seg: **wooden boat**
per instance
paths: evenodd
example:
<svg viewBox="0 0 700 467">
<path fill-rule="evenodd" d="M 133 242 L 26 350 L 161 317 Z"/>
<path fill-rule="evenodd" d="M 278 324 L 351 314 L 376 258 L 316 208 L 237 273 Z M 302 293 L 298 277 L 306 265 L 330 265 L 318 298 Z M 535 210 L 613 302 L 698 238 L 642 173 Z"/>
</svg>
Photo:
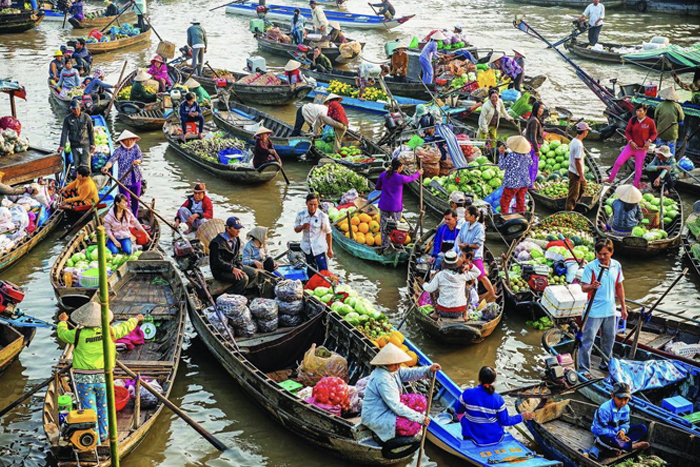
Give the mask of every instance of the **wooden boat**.
<svg viewBox="0 0 700 467">
<path fill-rule="evenodd" d="M 633 255 L 653 255 L 663 253 L 670 249 L 678 247 L 681 243 L 681 232 L 684 222 L 683 207 L 683 203 L 676 189 L 669 189 L 669 195 L 663 198 L 670 198 L 677 202 L 680 211 L 677 217 L 670 223 L 663 226 L 668 235 L 665 239 L 650 241 L 640 237 L 616 235 L 610 231 L 602 229 L 604 225 L 609 225 L 611 217 L 606 213 L 604 208 L 608 199 L 614 195 L 616 185 L 608 189 L 601 198 L 598 207 L 598 211 L 596 215 L 595 227 L 598 234 L 601 237 L 610 239 L 613 243 L 616 252 Z"/>
<path fill-rule="evenodd" d="M 387 114 L 389 107 L 388 102 L 379 101 L 363 100 L 347 96 L 343 96 L 343 105 L 346 109 L 351 108 L 377 114 Z M 410 112 L 414 111 L 416 106 L 420 104 L 428 104 L 428 101 L 406 97 L 395 96 L 393 97 L 403 111 Z M 307 99 L 322 100 L 330 94 L 328 90 L 329 83 L 318 82 L 315 89 L 307 95 Z M 465 109 L 459 109 L 460 112 Z"/>
<path fill-rule="evenodd" d="M 566 209 L 566 197 L 560 198 L 552 198 L 543 194 L 538 189 L 533 187 L 527 191 L 533 198 L 538 206 L 543 206 L 548 209 L 554 211 L 561 211 Z M 592 176 L 587 178 L 589 182 L 593 182 L 599 184 L 602 182 L 603 178 L 600 168 L 590 154 L 586 154 L 584 158 L 584 166 Z M 581 212 L 585 214 L 597 205 L 600 197 L 601 191 L 599 191 L 593 195 L 585 194 L 576 205 L 576 211 Z M 558 140 L 564 143 L 569 144 L 570 139 L 554 134 L 548 132 L 545 136 L 546 141 Z M 566 180 L 568 169 L 568 165 L 561 171 L 565 173 L 564 178 Z"/>
<path fill-rule="evenodd" d="M 114 274 L 109 280 L 114 294 L 110 298 L 109 306 L 116 320 L 124 320 L 135 316 L 140 313 L 147 317 L 152 317 L 157 326 L 156 337 L 133 349 L 117 352 L 117 359 L 145 379 L 157 381 L 163 389 L 163 396 L 168 397 L 173 387 L 185 334 L 186 312 L 189 304 L 187 292 L 178 272 L 172 263 L 163 259 L 157 252 L 144 253 L 138 261 L 127 262 L 122 274 Z M 61 437 L 58 409 L 58 396 L 74 391 L 71 378 L 67 375 L 48 385 L 43 410 L 43 424 L 51 452 L 58 466 L 96 465 L 111 466 L 108 442 L 97 446 L 98 462 L 94 450 L 78 453 L 79 464 L 72 444 Z M 164 406 L 159 402 L 153 407 L 146 407 L 143 403 L 138 410 L 131 403 L 118 413 L 117 419 L 120 458 L 122 459 L 134 450 L 154 425 Z M 67 345 L 58 366 L 63 367 L 72 361 L 73 345 Z M 131 379 L 117 367 L 114 371 L 117 380 Z M 100 300 L 96 295 L 93 299 L 98 304 Z"/>
<path fill-rule="evenodd" d="M 216 160 L 210 160 L 202 157 L 194 152 L 183 146 L 182 140 L 177 136 L 172 134 L 174 130 L 180 128 L 180 124 L 167 122 L 163 128 L 163 132 L 171 148 L 181 156 L 200 167 L 217 176 L 217 178 L 237 183 L 248 184 L 258 184 L 265 183 L 275 178 L 282 167 L 277 163 L 267 163 L 257 169 L 253 167 L 252 162 L 243 162 L 232 164 L 223 164 Z"/>
<path fill-rule="evenodd" d="M 17 13 L 5 13 L 0 16 L 0 34 L 9 33 L 20 33 L 34 28 L 40 24 L 44 18 L 44 13 L 40 10 L 17 10 Z"/>
<path fill-rule="evenodd" d="M 1 320 L 0 321 L 0 375 L 4 371 L 18 358 L 21 351 L 31 343 L 36 333 L 36 327 L 15 327 Z"/>
<path fill-rule="evenodd" d="M 543 6 L 547 7 L 551 6 L 560 7 L 580 8 L 584 9 L 590 3 L 589 0 L 515 0 L 516 3 L 526 4 L 532 6 L 542 7 Z M 610 0 L 605 3 L 606 8 L 614 8 L 623 6 L 628 0 Z"/>
<path fill-rule="evenodd" d="M 205 311 L 207 300 L 206 284 L 186 272 L 195 293 L 191 294 L 190 319 L 199 337 L 213 355 L 251 398 L 272 418 L 290 431 L 311 443 L 324 448 L 343 459 L 363 465 L 385 465 L 408 461 L 417 447 L 413 447 L 402 452 L 398 459 L 388 459 L 383 456 L 382 449 L 368 428 L 361 424 L 359 415 L 349 418 L 340 417 L 320 409 L 282 387 L 281 383 L 297 378 L 296 368 L 311 345 L 320 345 L 345 357 L 348 361 L 349 374 L 348 383 L 353 384 L 370 373 L 369 362 L 377 352 L 376 347 L 351 324 L 312 297 L 304 296 L 304 316 L 308 319 L 297 327 L 281 328 L 274 332 L 232 339 L 227 332 L 211 322 Z M 268 276 L 260 288 L 250 289 L 249 299 L 258 296 L 273 298 L 274 278 Z"/>
<path fill-rule="evenodd" d="M 347 130 L 344 136 L 341 147 L 358 147 L 362 152 L 362 156 L 366 157 L 367 162 L 351 162 L 344 158 L 336 158 L 324 153 L 314 144 L 309 153 L 310 158 L 325 161 L 330 160 L 343 165 L 349 168 L 355 172 L 372 180 L 378 179 L 380 175 L 390 164 L 391 156 L 385 150 L 381 148 L 373 141 L 357 132 L 351 130 Z"/>
<path fill-rule="evenodd" d="M 239 103 L 228 102 L 228 109 L 223 101 L 219 101 L 219 108 L 215 108 L 213 114 L 213 122 L 220 128 L 251 144 L 255 144 L 254 135 L 259 123 L 273 131 L 271 138 L 276 150 L 281 157 L 299 157 L 307 153 L 312 147 L 312 139 L 306 135 L 292 136 L 293 126 L 262 111 Z"/>
<path fill-rule="evenodd" d="M 47 81 L 50 93 L 50 100 L 61 113 L 66 114 L 70 113 L 70 104 L 74 97 L 62 97 L 49 80 Z M 105 92 L 103 92 L 99 97 L 97 101 L 93 101 L 93 106 L 90 108 L 85 108 L 82 110 L 91 115 L 103 115 L 107 108 L 111 99 L 111 95 Z"/>
<path fill-rule="evenodd" d="M 287 58 L 298 50 L 297 46 L 290 43 L 277 42 L 260 33 L 256 33 L 255 36 L 259 49 L 270 54 L 281 56 Z M 338 47 L 321 47 L 322 52 L 334 65 L 339 66 L 357 60 L 361 54 L 352 54 L 347 58 L 342 56 Z M 305 43 L 308 47 L 314 47 L 314 42 L 306 40 Z M 360 43 L 363 48 L 365 43 Z"/>
<path fill-rule="evenodd" d="M 101 54 L 111 52 L 140 44 L 149 40 L 151 35 L 152 29 L 149 28 L 137 35 L 109 41 L 107 42 L 92 42 L 94 43 L 87 42 L 85 46 L 92 55 Z"/>
<path fill-rule="evenodd" d="M 415 15 L 406 16 L 387 21 L 383 21 L 384 17 L 375 15 L 363 15 L 345 12 L 328 10 L 325 14 L 328 21 L 337 21 L 343 29 L 392 29 L 397 27 L 414 17 Z M 287 25 L 294 14 L 295 6 L 276 5 L 268 4 L 267 7 L 266 19 L 286 21 Z M 226 8 L 226 13 L 247 16 L 258 17 L 257 9 L 258 5 L 256 2 L 245 2 L 243 3 L 231 3 Z M 310 21 L 312 17 L 311 9 L 307 8 L 298 8 L 305 20 Z"/>
<path fill-rule="evenodd" d="M 93 17 L 86 17 L 81 20 L 79 20 L 74 17 L 70 17 L 68 20 L 74 29 L 101 29 L 114 21 L 114 25 L 115 24 L 120 23 L 134 23 L 137 19 L 136 14 L 132 11 L 123 12 L 119 17 L 119 21 L 115 21 L 116 16 L 104 16 L 106 9 L 100 9 L 90 13 Z"/>
<path fill-rule="evenodd" d="M 611 451 L 601 452 L 602 456 L 595 460 L 587 453 L 594 444 L 594 436 L 591 432 L 591 426 L 598 406 L 571 398 L 558 401 L 538 399 L 520 399 L 515 403 L 519 411 L 534 411 L 535 418 L 525 423 L 538 444 L 547 455 L 560 461 L 567 467 L 601 467 L 615 465 L 624 465 L 622 461 L 631 461 L 639 454 L 650 455 L 654 454 L 672 465 L 689 465 L 695 462 L 700 454 L 700 439 L 684 433 L 680 430 L 658 423 L 640 415 L 633 410 L 630 419 L 631 424 L 645 424 L 648 428 L 648 437 L 644 440 L 649 442 L 651 446 L 650 451 L 625 453 L 617 456 Z"/>
<path fill-rule="evenodd" d="M 426 85 L 417 80 L 407 78 L 406 82 L 397 81 L 393 76 L 385 76 L 384 80 L 388 88 L 393 95 L 413 98 L 418 99 L 429 100 L 432 98 L 430 94 L 426 89 Z M 355 80 L 358 72 L 349 70 L 335 69 L 330 72 L 315 71 L 310 69 L 302 69 L 304 75 L 315 79 L 320 82 L 329 83 L 334 80 L 355 86 Z M 434 84 L 430 84 L 427 88 L 434 92 Z"/>
<path fill-rule="evenodd" d="M 683 252 L 688 261 L 691 263 L 696 274 L 700 275 L 700 253 L 697 258 L 692 250 L 694 246 L 699 244 L 698 238 L 693 235 L 688 225 L 692 223 L 698 223 L 700 218 L 700 213 L 693 211 L 688 217 L 681 231 L 681 239 Z"/>
<path fill-rule="evenodd" d="M 599 62 L 604 62 L 622 64 L 627 62 L 621 58 L 625 55 L 631 54 L 643 50 L 641 45 L 635 46 L 629 46 L 615 43 L 599 42 L 598 44 L 603 45 L 603 50 L 597 50 L 591 49 L 590 44 L 586 41 L 580 41 L 573 39 L 564 43 L 565 48 L 573 54 L 583 58 Z M 657 59 L 638 60 L 634 63 L 646 67 L 661 70 L 663 66 Z M 616 52 L 615 49 L 627 49 L 627 51 L 621 52 Z M 634 51 L 629 51 L 629 49 L 637 49 Z"/>
<path fill-rule="evenodd" d="M 454 319 L 440 317 L 435 319 L 421 312 L 418 305 L 418 301 L 423 292 L 422 285 L 428 278 L 428 274 L 433 265 L 425 261 L 431 257 L 430 256 L 436 229 L 433 229 L 416 242 L 411 251 L 408 267 L 407 285 L 414 317 L 419 326 L 427 333 L 441 343 L 460 345 L 476 344 L 481 342 L 491 335 L 500 322 L 503 315 L 503 293 L 497 292 L 500 297 L 495 305 L 498 310 L 493 319 L 476 321 L 472 320 Z M 495 288 L 499 290 L 501 281 L 498 275 L 499 269 L 494 257 L 488 248 L 484 248 L 484 259 L 485 265 L 488 269 L 488 275 Z M 485 293 L 483 286 L 479 283 L 480 293 Z"/>
<path fill-rule="evenodd" d="M 64 272 L 66 268 L 66 262 L 75 254 L 96 243 L 94 236 L 98 226 L 102 224 L 103 216 L 101 216 L 99 223 L 94 219 L 87 223 L 65 246 L 51 268 L 50 275 L 50 280 L 60 308 L 68 311 L 76 309 L 90 301 L 97 291 L 97 287 L 82 287 L 76 284 L 67 285 L 64 279 Z M 139 220 L 143 225 L 148 226 L 153 241 L 143 247 L 143 251 L 150 251 L 158 248 L 161 233 L 158 219 L 149 211 L 141 206 L 139 213 Z M 119 268 L 121 269 L 127 268 L 126 263 Z"/>
<path fill-rule="evenodd" d="M 681 192 L 682 192 L 694 195 L 700 195 L 700 182 L 697 181 L 690 176 L 691 175 L 696 178 L 700 178 L 700 169 L 695 169 L 690 171 L 690 175 L 682 171 L 681 172 L 678 179 L 676 180 L 674 188 Z"/>
<path fill-rule="evenodd" d="M 436 373 L 435 391 L 436 396 L 433 400 L 430 413 L 431 421 L 427 430 L 427 439 L 440 449 L 465 461 L 470 465 L 480 467 L 489 467 L 504 462 L 513 463 L 521 467 L 553 467 L 560 466 L 561 462 L 549 460 L 538 455 L 507 432 L 499 443 L 485 447 L 478 446 L 471 440 L 463 439 L 461 425 L 448 410 L 458 403 L 460 395 L 463 391 L 443 370 Z M 406 338 L 403 343 L 418 356 L 418 366 L 431 366 L 434 362 L 418 349 L 415 344 Z M 506 454 L 507 460 L 499 458 L 499 454 Z"/>
<path fill-rule="evenodd" d="M 303 99 L 313 90 L 312 86 L 307 84 L 300 84 L 296 86 L 291 86 L 286 83 L 278 85 L 256 85 L 240 84 L 236 82 L 250 74 L 225 70 L 217 70 L 217 72 L 223 79 L 236 81 L 226 87 L 232 92 L 234 99 L 238 100 L 245 104 L 256 105 L 275 106 L 279 106 L 291 104 Z M 218 78 L 209 68 L 203 68 L 203 75 L 192 75 L 192 78 L 199 82 L 208 92 L 216 94 L 218 90 L 216 79 Z M 192 71 L 191 67 L 182 64 L 179 68 L 184 76 L 190 76 Z M 220 71 L 225 71 L 225 74 L 221 75 Z"/>
</svg>

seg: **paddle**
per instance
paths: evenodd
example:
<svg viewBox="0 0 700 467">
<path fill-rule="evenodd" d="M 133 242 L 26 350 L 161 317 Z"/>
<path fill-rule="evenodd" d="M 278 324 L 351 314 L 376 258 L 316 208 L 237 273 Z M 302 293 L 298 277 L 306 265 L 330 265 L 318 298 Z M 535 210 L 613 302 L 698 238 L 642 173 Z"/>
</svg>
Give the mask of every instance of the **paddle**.
<svg viewBox="0 0 700 467">
<path fill-rule="evenodd" d="M 120 368 L 129 376 L 134 379 L 139 381 L 139 384 L 145 388 L 166 406 L 181 418 L 203 437 L 211 444 L 220 451 L 224 451 L 228 450 L 228 447 L 191 418 L 181 410 L 143 379 L 118 360 L 115 360 L 116 364 Z"/>
<path fill-rule="evenodd" d="M 579 260 L 575 253 L 567 241 L 566 242 L 567 239 L 560 233 L 558 236 L 560 240 L 564 243 L 567 249 L 572 255 L 574 259 L 579 265 L 580 266 L 583 260 L 583 259 Z"/>
<path fill-rule="evenodd" d="M 109 115 L 109 113 L 117 96 L 116 88 L 117 89 L 119 89 L 122 82 L 122 81 L 126 66 L 127 66 L 128 60 L 125 60 L 119 78 L 112 94 L 112 97 L 105 111 L 104 115 Z"/>
<path fill-rule="evenodd" d="M 380 16 L 377 11 L 372 4 L 368 2 L 368 4 L 371 8 L 375 14 L 375 15 L 379 17 Z M 389 33 L 392 30 L 387 26 L 385 21 L 383 20 L 382 19 L 382 23 Z"/>
<path fill-rule="evenodd" d="M 50 377 L 38 384 L 1 410 L 0 411 L 0 418 L 24 402 L 41 389 L 46 386 L 60 376 L 66 373 L 70 370 L 72 363 L 69 363 L 67 366 L 57 371 Z"/>
<path fill-rule="evenodd" d="M 208 10 L 210 12 L 227 6 L 231 4 L 242 4 L 247 2 L 249 0 L 234 0 L 236 1 L 228 2 L 227 3 L 213 8 Z"/>
<path fill-rule="evenodd" d="M 677 165 L 678 168 L 685 173 L 691 178 L 700 184 L 700 180 L 688 171 L 680 166 L 681 165 Z"/>
<path fill-rule="evenodd" d="M 675 313 L 670 312 L 659 308 L 655 308 L 657 312 L 673 317 L 678 318 L 684 321 L 690 321 L 695 323 L 700 324 L 700 320 L 696 319 L 692 317 L 687 317 L 681 314 Z M 631 299 L 626 298 L 625 301 L 632 304 L 639 306 L 643 308 L 647 306 L 647 305 L 641 302 Z"/>
<path fill-rule="evenodd" d="M 102 33 L 110 27 L 126 10 L 130 8 L 133 2 L 127 4 L 123 9 L 119 11 L 115 18 L 110 21 L 105 27 L 104 26 L 100 32 L 101 33 Z"/>
<path fill-rule="evenodd" d="M 97 208 L 104 200 L 108 196 L 112 193 L 117 186 L 118 185 L 114 185 L 99 199 L 97 203 L 92 206 L 74 225 L 72 229 L 63 234 L 58 240 L 62 240 L 69 236 L 73 236 L 78 231 L 82 228 L 83 224 L 87 219 Z M 133 170 L 133 166 L 121 177 L 120 181 L 124 180 Z M 106 174 L 111 178 L 112 178 L 110 174 Z"/>
<path fill-rule="evenodd" d="M 416 467 L 421 467 L 422 459 L 424 451 L 425 442 L 427 434 L 428 426 L 423 426 L 423 430 L 422 434 L 420 447 Z M 434 372 L 432 377 L 430 390 L 429 395 L 427 402 L 426 416 L 430 416 L 430 412 L 431 406 L 435 385 L 437 372 Z"/>
</svg>

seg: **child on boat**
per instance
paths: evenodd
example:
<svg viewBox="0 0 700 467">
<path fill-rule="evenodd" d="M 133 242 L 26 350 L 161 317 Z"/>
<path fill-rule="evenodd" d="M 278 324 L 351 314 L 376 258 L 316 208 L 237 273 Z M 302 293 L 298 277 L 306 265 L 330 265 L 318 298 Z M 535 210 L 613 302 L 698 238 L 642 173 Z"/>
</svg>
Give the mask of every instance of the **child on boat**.
<svg viewBox="0 0 700 467">
<path fill-rule="evenodd" d="M 639 441 L 647 435 L 647 428 L 644 424 L 630 425 L 630 409 L 628 405 L 631 395 L 629 383 L 619 382 L 612 387 L 611 399 L 605 402 L 596 410 L 591 428 L 592 433 L 596 436 L 596 443 L 608 449 L 615 451 L 625 451 L 644 450 L 650 446 L 648 442 Z"/>
</svg>

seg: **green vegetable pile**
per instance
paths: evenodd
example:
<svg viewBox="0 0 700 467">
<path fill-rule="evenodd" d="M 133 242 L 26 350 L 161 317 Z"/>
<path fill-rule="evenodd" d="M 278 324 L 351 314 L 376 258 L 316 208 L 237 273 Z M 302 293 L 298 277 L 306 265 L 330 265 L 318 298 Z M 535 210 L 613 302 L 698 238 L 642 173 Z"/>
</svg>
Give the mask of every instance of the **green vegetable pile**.
<svg viewBox="0 0 700 467">
<path fill-rule="evenodd" d="M 632 458 L 628 459 L 623 462 L 614 465 L 614 467 L 665 467 L 668 463 L 664 460 L 657 456 L 653 455 L 649 455 L 640 454 L 636 458 Z"/>
<path fill-rule="evenodd" d="M 355 189 L 359 193 L 364 193 L 370 190 L 368 180 L 342 165 L 335 163 L 330 163 L 319 166 L 313 167 L 310 173 L 308 182 L 310 191 L 317 193 L 323 197 L 339 197 L 351 189 Z"/>
<path fill-rule="evenodd" d="M 503 184 L 503 171 L 496 167 L 491 166 L 489 161 L 485 156 L 481 156 L 467 166 L 472 168 L 466 168 L 454 171 L 449 176 L 440 176 L 432 178 L 428 177 L 424 178 L 423 182 L 424 186 L 430 190 L 433 195 L 447 199 L 450 194 L 455 191 L 460 191 L 473 194 L 482 200 Z M 436 181 L 447 191 L 447 196 L 438 189 L 429 187 L 432 181 Z"/>
<path fill-rule="evenodd" d="M 697 216 L 692 220 L 686 223 L 691 233 L 696 240 L 700 240 L 700 216 Z"/>
<path fill-rule="evenodd" d="M 665 197 L 663 200 L 663 221 L 666 225 L 671 223 L 679 216 L 680 208 L 679 203 L 671 198 Z M 655 212 L 660 211 L 661 205 L 661 198 L 651 193 L 646 193 L 639 204 L 641 208 L 645 209 L 649 212 Z M 605 212 L 608 216 L 612 216 L 612 206 L 618 195 L 613 194 L 610 198 L 607 199 L 604 208 Z M 645 226 L 650 223 L 648 219 L 644 219 L 641 223 Z"/>
<path fill-rule="evenodd" d="M 420 312 L 424 314 L 424 315 L 428 315 L 432 314 L 435 310 L 434 306 L 429 304 L 418 307 L 420 311 Z"/>
<path fill-rule="evenodd" d="M 538 320 L 532 321 L 526 321 L 526 325 L 538 330 L 546 330 L 552 328 L 554 324 L 549 317 L 545 316 Z"/>
<path fill-rule="evenodd" d="M 222 136 L 221 134 L 215 133 L 213 137 L 209 138 L 191 140 L 183 144 L 182 147 L 186 148 L 202 158 L 211 161 L 218 162 L 218 153 L 221 151 L 232 148 L 237 148 L 245 151 L 245 144 L 243 141 L 236 138 L 227 138 Z"/>
<path fill-rule="evenodd" d="M 567 198 L 569 185 L 568 179 L 560 181 L 554 180 L 543 182 L 536 182 L 534 188 L 542 195 L 554 199 Z M 601 192 L 602 187 L 600 184 L 593 182 L 588 182 L 584 191 L 584 196 L 588 196 L 591 197 L 596 195 Z"/>
</svg>

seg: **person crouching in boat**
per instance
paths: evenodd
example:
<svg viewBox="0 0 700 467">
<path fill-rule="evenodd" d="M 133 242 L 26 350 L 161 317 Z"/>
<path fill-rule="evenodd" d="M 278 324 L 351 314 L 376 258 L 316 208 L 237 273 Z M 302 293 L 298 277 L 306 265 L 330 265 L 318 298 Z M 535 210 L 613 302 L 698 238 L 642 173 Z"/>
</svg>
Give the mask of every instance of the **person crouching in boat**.
<svg viewBox="0 0 700 467">
<path fill-rule="evenodd" d="M 661 190 L 663 187 L 665 197 L 669 194 L 668 189 L 673 189 L 678 175 L 678 166 L 669 146 L 663 145 L 655 149 L 655 158 L 643 169 L 649 174 L 649 178 L 653 180 L 653 186 Z"/>
<path fill-rule="evenodd" d="M 68 315 L 63 313 L 58 317 L 57 334 L 60 340 L 74 345 L 72 366 L 79 400 L 83 409 L 91 409 L 96 411 L 98 422 L 98 429 L 101 443 L 108 439 L 108 423 L 106 389 L 104 373 L 105 364 L 103 352 L 101 310 L 100 306 L 95 302 L 91 302 L 74 311 L 70 318 L 78 327 L 68 330 Z M 132 332 L 144 319 L 142 313 L 124 322 L 110 326 L 112 352 L 116 352 L 114 341 L 123 337 Z M 109 322 L 114 321 L 114 315 L 110 309 L 109 314 Z"/>
<path fill-rule="evenodd" d="M 596 438 L 596 443 L 610 450 L 630 452 L 650 448 L 650 443 L 641 441 L 646 435 L 648 430 L 646 426 L 642 424 L 630 425 L 630 410 L 628 403 L 631 397 L 630 385 L 621 381 L 614 384 L 610 399 L 599 406 L 594 415 L 591 431 Z"/>
<path fill-rule="evenodd" d="M 186 200 L 178 210 L 174 224 L 178 229 L 181 223 L 185 223 L 188 227 L 184 234 L 196 232 L 199 227 L 209 220 L 213 218 L 213 204 L 211 200 L 206 194 L 206 185 L 203 183 L 197 183 L 194 187 L 192 196 L 188 196 Z"/>
<path fill-rule="evenodd" d="M 253 151 L 253 166 L 257 169 L 262 166 L 269 163 L 275 163 L 282 164 L 281 159 L 274 147 L 274 145 L 270 137 L 273 131 L 263 126 L 261 126 L 255 134 L 254 138 L 256 142 Z"/>
<path fill-rule="evenodd" d="M 60 206 L 61 209 L 75 209 L 81 206 L 91 206 L 96 204 L 99 200 L 98 191 L 95 182 L 90 176 L 90 172 L 88 166 L 80 166 L 77 170 L 76 175 L 76 179 L 64 187 L 61 192 L 65 197 Z"/>
<path fill-rule="evenodd" d="M 370 375 L 362 405 L 361 418 L 362 423 L 367 427 L 384 443 L 401 436 L 397 432 L 397 418 L 401 417 L 426 426 L 431 422 L 429 416 L 414 410 L 402 403 L 401 398 L 403 387 L 402 383 L 431 378 L 433 373 L 441 370 L 441 366 L 435 362 L 430 366 L 410 368 L 401 367 L 401 363 L 406 363 L 412 360 L 410 356 L 394 344 L 388 342 L 369 363 L 376 367 Z"/>
<path fill-rule="evenodd" d="M 459 257 L 455 251 L 451 250 L 444 254 L 442 261 L 442 268 L 430 281 L 423 284 L 423 290 L 429 293 L 439 292 L 435 308 L 437 313 L 429 315 L 436 320 L 439 317 L 456 319 L 461 317 L 466 320 L 468 312 L 467 287 L 467 282 L 478 279 L 480 272 L 476 267 L 463 272 L 459 268 L 460 264 Z"/>
<path fill-rule="evenodd" d="M 274 259 L 268 254 L 267 247 L 267 228 L 258 226 L 250 230 L 247 235 L 248 241 L 243 248 L 242 257 L 242 264 L 256 269 L 272 272 L 279 266 Z"/>
<path fill-rule="evenodd" d="M 609 221 L 608 228 L 614 232 L 623 235 L 630 235 L 632 231 L 643 219 L 643 214 L 639 203 L 642 199 L 642 194 L 637 188 L 632 185 L 622 185 L 616 189 L 617 199 L 614 200 L 612 206 L 612 219 Z"/>
<path fill-rule="evenodd" d="M 199 139 L 203 139 L 204 122 L 204 118 L 201 107 L 197 102 L 195 96 L 192 92 L 188 92 L 185 96 L 185 100 L 180 105 L 179 110 L 179 114 L 182 131 L 182 140 L 185 141 L 188 133 L 187 124 L 190 123 L 197 123 L 197 136 Z"/>
<path fill-rule="evenodd" d="M 123 253 L 129 255 L 133 254 L 132 234 L 131 229 L 141 232 L 147 243 L 153 240 L 129 208 L 129 200 L 126 195 L 119 193 L 115 198 L 113 207 L 106 216 L 104 222 L 105 230 L 108 240 L 106 246 L 113 254 Z"/>
<path fill-rule="evenodd" d="M 478 377 L 480 383 L 477 387 L 466 389 L 455 404 L 455 411 L 458 415 L 463 414 L 460 418 L 463 438 L 472 440 L 478 446 L 485 446 L 497 444 L 501 441 L 505 433 L 504 427 L 518 424 L 525 420 L 532 420 L 533 415 L 530 411 L 510 417 L 502 396 L 496 392 L 494 386 L 497 376 L 495 369 L 485 366 L 480 369 Z"/>
</svg>

